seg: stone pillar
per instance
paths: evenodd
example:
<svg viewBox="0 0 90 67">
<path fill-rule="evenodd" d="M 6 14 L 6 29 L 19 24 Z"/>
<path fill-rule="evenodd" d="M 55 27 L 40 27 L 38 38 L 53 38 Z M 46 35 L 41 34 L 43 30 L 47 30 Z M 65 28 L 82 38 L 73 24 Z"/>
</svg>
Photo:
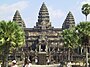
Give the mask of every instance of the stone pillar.
<svg viewBox="0 0 90 67">
<path fill-rule="evenodd" d="M 41 52 L 41 45 L 39 45 L 39 52 Z"/>
<path fill-rule="evenodd" d="M 48 52 L 48 46 L 46 44 L 46 48 L 45 51 Z"/>
</svg>

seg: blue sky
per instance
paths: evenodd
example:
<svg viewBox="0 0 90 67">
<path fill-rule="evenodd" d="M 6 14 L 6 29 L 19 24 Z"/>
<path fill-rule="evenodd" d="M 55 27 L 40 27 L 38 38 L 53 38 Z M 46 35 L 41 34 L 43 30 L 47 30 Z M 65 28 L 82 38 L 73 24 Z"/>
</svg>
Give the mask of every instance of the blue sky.
<svg viewBox="0 0 90 67">
<path fill-rule="evenodd" d="M 0 0 L 0 20 L 12 20 L 13 17 L 16 10 L 20 10 L 19 11 L 26 25 L 26 27 L 27 27 L 31 28 L 35 26 L 38 19 L 38 13 L 43 2 L 45 2 L 46 5 L 48 9 L 50 17 L 50 20 L 52 24 L 52 26 L 59 28 L 61 28 L 64 21 L 69 11 L 71 11 L 74 16 L 76 24 L 78 24 L 80 22 L 85 20 L 85 16 L 81 13 L 81 8 L 82 4 L 87 2 L 90 3 L 90 0 Z M 88 16 L 88 20 L 90 21 L 90 16 Z"/>
</svg>

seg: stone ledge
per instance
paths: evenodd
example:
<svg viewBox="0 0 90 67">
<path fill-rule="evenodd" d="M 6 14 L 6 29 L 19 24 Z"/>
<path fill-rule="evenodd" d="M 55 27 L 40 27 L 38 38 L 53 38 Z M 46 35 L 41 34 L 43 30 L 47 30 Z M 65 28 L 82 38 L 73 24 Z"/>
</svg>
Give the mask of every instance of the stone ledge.
<svg viewBox="0 0 90 67">
<path fill-rule="evenodd" d="M 58 67 L 60 65 L 58 64 L 54 64 L 50 65 L 31 65 L 31 67 Z"/>
</svg>

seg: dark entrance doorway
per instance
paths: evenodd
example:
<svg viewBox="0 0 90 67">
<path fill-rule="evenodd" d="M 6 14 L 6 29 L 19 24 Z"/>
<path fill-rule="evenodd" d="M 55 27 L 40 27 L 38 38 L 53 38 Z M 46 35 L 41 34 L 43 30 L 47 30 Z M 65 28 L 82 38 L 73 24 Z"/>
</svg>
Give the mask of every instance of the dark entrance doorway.
<svg viewBox="0 0 90 67">
<path fill-rule="evenodd" d="M 41 51 L 44 52 L 45 52 L 46 46 L 47 45 L 43 44 L 41 46 Z"/>
</svg>

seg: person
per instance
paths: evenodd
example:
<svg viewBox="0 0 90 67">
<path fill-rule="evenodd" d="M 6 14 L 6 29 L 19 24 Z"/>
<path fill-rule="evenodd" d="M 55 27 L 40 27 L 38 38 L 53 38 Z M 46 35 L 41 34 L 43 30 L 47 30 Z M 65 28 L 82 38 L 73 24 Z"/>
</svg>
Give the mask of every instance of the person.
<svg viewBox="0 0 90 67">
<path fill-rule="evenodd" d="M 16 60 L 13 60 L 12 63 L 11 67 L 18 67 L 16 63 Z"/>
<path fill-rule="evenodd" d="M 32 65 L 30 60 L 28 60 L 29 62 L 29 67 L 31 67 L 31 65 Z"/>
<path fill-rule="evenodd" d="M 38 60 L 39 59 L 35 58 L 35 64 L 38 64 Z"/>
<path fill-rule="evenodd" d="M 71 62 L 68 62 L 67 65 L 67 67 L 71 67 Z"/>
<path fill-rule="evenodd" d="M 25 59 L 23 67 L 31 67 L 31 61 L 27 59 Z"/>
<path fill-rule="evenodd" d="M 47 63 L 49 66 L 50 61 L 48 58 Z"/>
<path fill-rule="evenodd" d="M 24 63 L 26 64 L 23 65 L 23 67 L 29 67 L 29 62 L 28 61 Z"/>
<path fill-rule="evenodd" d="M 62 63 L 59 63 L 58 67 L 63 67 Z"/>
</svg>

